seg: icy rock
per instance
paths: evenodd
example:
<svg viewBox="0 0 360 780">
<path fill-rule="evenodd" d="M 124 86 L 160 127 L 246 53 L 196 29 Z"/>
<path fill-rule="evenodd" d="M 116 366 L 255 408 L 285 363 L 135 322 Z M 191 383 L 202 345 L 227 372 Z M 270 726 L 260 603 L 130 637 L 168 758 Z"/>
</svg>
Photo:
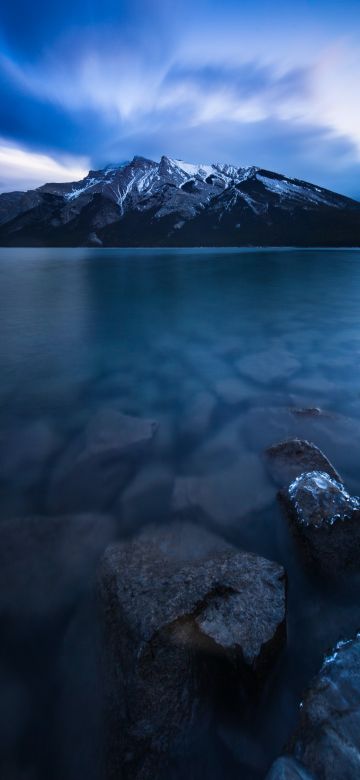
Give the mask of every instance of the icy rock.
<svg viewBox="0 0 360 780">
<path fill-rule="evenodd" d="M 266 777 L 266 780 L 315 780 L 314 775 L 310 775 L 303 765 L 291 757 L 281 757 L 275 761 Z"/>
<path fill-rule="evenodd" d="M 300 708 L 300 721 L 292 745 L 293 754 L 315 777 L 324 780 L 351 780 L 360 777 L 360 634 L 353 640 L 339 642 L 331 653 L 325 660 L 321 670 L 311 686 Z"/>
<path fill-rule="evenodd" d="M 134 461 L 146 450 L 156 433 L 157 425 L 155 421 L 124 414 L 112 408 L 106 408 L 97 413 L 84 430 L 68 448 L 55 466 L 50 483 L 48 501 L 48 508 L 50 512 L 107 510 L 119 492 L 123 488 L 130 477 Z"/>
<path fill-rule="evenodd" d="M 321 450 L 314 444 L 308 441 L 295 438 L 283 441 L 269 447 L 266 451 L 266 456 L 267 466 L 270 473 L 275 482 L 281 487 L 285 487 L 292 481 L 305 472 L 314 471 L 322 471 L 327 473 L 331 477 L 339 482 L 342 481 L 340 476 Z"/>
<path fill-rule="evenodd" d="M 320 471 L 311 471 L 303 474 L 296 478 L 290 485 L 287 491 L 283 491 L 282 496 L 290 518 L 302 545 L 307 558 L 320 568 L 336 574 L 339 568 L 351 565 L 359 565 L 360 559 L 360 499 L 350 496 L 341 483 L 330 477 L 328 473 Z"/>
<path fill-rule="evenodd" d="M 193 525 L 176 523 L 164 529 L 150 530 L 131 542 L 113 545 L 106 551 L 100 570 L 99 586 L 105 621 L 105 675 L 107 699 L 107 777 L 142 780 L 158 777 L 169 757 L 185 750 L 204 715 L 203 705 L 215 684 L 215 667 L 223 683 L 230 678 L 245 694 L 258 687 L 283 645 L 285 638 L 285 574 L 281 566 L 254 555 L 238 551 L 217 537 Z"/>
</svg>

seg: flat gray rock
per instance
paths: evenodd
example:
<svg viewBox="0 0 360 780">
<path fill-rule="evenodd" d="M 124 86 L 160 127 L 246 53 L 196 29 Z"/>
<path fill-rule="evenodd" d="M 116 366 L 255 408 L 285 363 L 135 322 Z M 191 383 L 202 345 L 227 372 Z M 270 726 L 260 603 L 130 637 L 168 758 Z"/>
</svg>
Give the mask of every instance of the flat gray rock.
<svg viewBox="0 0 360 780">
<path fill-rule="evenodd" d="M 265 450 L 267 467 L 274 481 L 282 488 L 287 487 L 290 483 L 304 472 L 317 471 L 327 472 L 331 477 L 340 482 L 342 481 L 340 476 L 321 450 L 314 444 L 306 440 L 296 438 L 285 440 L 271 446 Z"/>
<path fill-rule="evenodd" d="M 266 780 L 315 780 L 314 775 L 310 775 L 303 765 L 302 765 L 292 757 L 281 757 L 275 761 L 266 777 Z"/>
<path fill-rule="evenodd" d="M 134 780 L 156 778 L 168 756 L 186 749 L 193 728 L 201 719 L 204 686 L 208 697 L 214 682 L 210 669 L 219 664 L 222 676 L 238 674 L 238 683 L 244 690 L 259 685 L 283 645 L 285 638 L 285 575 L 282 566 L 254 555 L 238 551 L 217 537 L 193 525 L 177 523 L 166 528 L 149 530 L 133 542 L 113 545 L 107 550 L 101 565 L 99 586 L 105 619 L 105 644 L 108 730 L 107 777 L 117 778 L 122 767 L 123 778 Z"/>
<path fill-rule="evenodd" d="M 292 523 L 306 556 L 313 565 L 333 575 L 345 567 L 360 565 L 360 500 L 349 495 L 341 483 L 330 477 L 328 473 L 320 471 L 311 471 L 302 474 L 291 483 L 287 490 L 282 491 L 281 495 L 289 518 Z"/>
<path fill-rule="evenodd" d="M 300 722 L 292 744 L 294 756 L 319 780 L 354 780 L 360 776 L 360 634 L 353 640 L 339 643 L 325 660 L 322 669 L 310 688 L 301 706 Z"/>
</svg>

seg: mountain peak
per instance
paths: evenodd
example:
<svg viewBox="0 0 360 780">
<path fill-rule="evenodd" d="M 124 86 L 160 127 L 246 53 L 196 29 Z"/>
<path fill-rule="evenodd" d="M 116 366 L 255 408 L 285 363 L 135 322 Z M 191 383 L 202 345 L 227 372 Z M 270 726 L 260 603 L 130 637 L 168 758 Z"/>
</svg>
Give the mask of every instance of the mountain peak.
<svg viewBox="0 0 360 780">
<path fill-rule="evenodd" d="M 250 245 L 289 244 L 360 245 L 360 204 L 311 184 L 255 167 L 242 168 L 227 164 L 190 163 L 163 155 L 159 163 L 137 154 L 131 161 L 107 165 L 101 170 L 91 170 L 81 182 L 48 184 L 28 193 L 0 194 L 0 242 L 9 244 L 45 242 L 75 245 L 95 241 L 96 245 Z"/>
</svg>

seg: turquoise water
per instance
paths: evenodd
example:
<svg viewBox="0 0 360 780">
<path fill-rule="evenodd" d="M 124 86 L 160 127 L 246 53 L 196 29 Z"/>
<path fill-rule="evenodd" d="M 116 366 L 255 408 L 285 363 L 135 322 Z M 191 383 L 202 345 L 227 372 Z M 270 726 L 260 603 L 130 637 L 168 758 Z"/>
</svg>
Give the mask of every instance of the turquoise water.
<svg viewBox="0 0 360 780">
<path fill-rule="evenodd" d="M 284 563 L 289 575 L 289 643 L 261 698 L 243 721 L 236 705 L 218 715 L 205 744 L 199 742 L 198 754 L 186 759 L 186 772 L 192 777 L 260 779 L 291 733 L 302 692 L 319 666 L 323 653 L 341 636 L 354 634 L 360 627 L 359 589 L 356 578 L 330 587 L 314 581 L 304 571 L 276 500 L 276 488 L 267 473 L 263 457 L 264 447 L 293 434 L 311 439 L 327 453 L 353 494 L 360 494 L 360 251 L 234 250 L 176 250 L 0 249 L 0 507 L 5 567 L 0 604 L 3 642 L 0 654 L 0 724 L 1 777 L 100 779 L 97 761 L 102 746 L 97 683 L 97 635 L 92 602 L 97 557 L 109 541 L 133 534 L 147 522 L 167 522 L 175 509 L 184 509 L 184 480 L 203 487 L 193 517 L 238 545 Z M 111 418 L 114 412 L 154 420 L 160 425 L 155 436 L 129 471 L 118 470 L 112 459 L 99 468 L 92 458 L 78 471 L 78 443 L 95 421 Z M 80 544 L 71 514 L 94 510 L 112 515 L 113 522 L 84 531 Z M 61 552 L 51 519 L 61 514 L 71 516 L 61 532 Z M 34 546 L 29 514 L 40 516 L 44 531 Z M 317 406 L 326 412 L 319 416 L 298 415 L 295 410 Z M 182 777 L 185 768 L 174 768 L 174 777 Z M 12 528 L 16 529 L 15 542 L 7 543 Z"/>
</svg>

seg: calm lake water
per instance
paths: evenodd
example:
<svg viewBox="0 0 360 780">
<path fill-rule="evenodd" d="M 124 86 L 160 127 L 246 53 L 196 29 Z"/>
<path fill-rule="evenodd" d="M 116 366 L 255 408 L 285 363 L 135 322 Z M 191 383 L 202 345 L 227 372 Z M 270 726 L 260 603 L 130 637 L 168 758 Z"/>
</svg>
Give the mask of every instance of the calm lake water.
<svg viewBox="0 0 360 780">
<path fill-rule="evenodd" d="M 322 584 L 305 572 L 276 500 L 276 487 L 269 478 L 263 458 L 264 447 L 290 436 L 306 437 L 320 446 L 338 469 L 351 493 L 360 494 L 360 251 L 0 249 L 0 624 L 0 774 L 3 780 L 102 780 L 99 765 L 102 737 L 98 666 L 97 606 L 94 594 L 97 560 L 110 541 L 131 535 L 148 522 L 167 522 L 175 508 L 184 509 L 183 477 L 203 482 L 193 517 L 241 547 L 283 563 L 289 576 L 288 644 L 262 696 L 243 720 L 236 706 L 219 714 L 205 739 L 199 740 L 198 751 L 173 770 L 173 777 L 214 780 L 260 780 L 292 732 L 303 691 L 320 665 L 323 654 L 338 638 L 352 636 L 360 627 L 359 581 L 353 577 L 337 584 Z M 91 446 L 91 430 L 105 424 L 105 439 L 118 412 L 158 421 L 159 431 L 131 470 L 120 473 L 113 461 L 99 465 L 94 456 L 79 463 L 79 447 Z M 296 414 L 295 409 L 318 406 L 327 413 L 316 417 Z M 112 516 L 83 518 L 80 525 L 71 520 L 75 513 L 91 511 Z"/>
</svg>

